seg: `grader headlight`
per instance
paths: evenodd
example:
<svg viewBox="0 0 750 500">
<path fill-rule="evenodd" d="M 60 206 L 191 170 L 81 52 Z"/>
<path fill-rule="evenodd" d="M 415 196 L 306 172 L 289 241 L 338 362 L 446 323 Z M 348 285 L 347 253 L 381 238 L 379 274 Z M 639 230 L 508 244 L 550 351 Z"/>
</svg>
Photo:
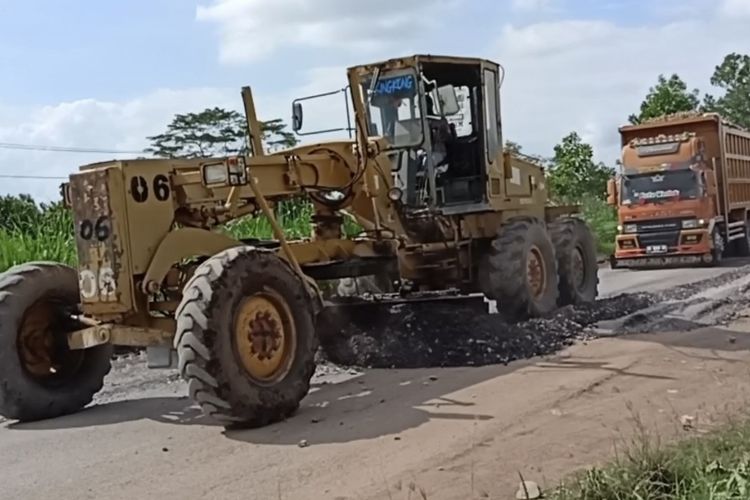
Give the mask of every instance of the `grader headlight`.
<svg viewBox="0 0 750 500">
<path fill-rule="evenodd" d="M 247 184 L 247 172 L 244 157 L 240 156 L 236 157 L 231 157 L 219 162 L 208 163 L 201 165 L 201 176 L 203 184 L 208 187 L 239 186 Z"/>
</svg>

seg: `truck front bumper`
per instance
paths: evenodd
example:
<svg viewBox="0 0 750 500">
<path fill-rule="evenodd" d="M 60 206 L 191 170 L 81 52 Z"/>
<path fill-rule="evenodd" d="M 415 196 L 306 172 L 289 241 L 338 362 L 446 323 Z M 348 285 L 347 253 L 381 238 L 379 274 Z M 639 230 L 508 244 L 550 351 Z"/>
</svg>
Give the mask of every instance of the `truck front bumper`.
<svg viewBox="0 0 750 500">
<path fill-rule="evenodd" d="M 693 229 L 687 230 L 659 233 L 644 233 L 622 234 L 616 237 L 616 248 L 611 260 L 612 267 L 644 267 L 678 265 L 688 265 L 702 263 L 709 263 L 713 260 L 711 237 L 707 229 Z"/>
</svg>

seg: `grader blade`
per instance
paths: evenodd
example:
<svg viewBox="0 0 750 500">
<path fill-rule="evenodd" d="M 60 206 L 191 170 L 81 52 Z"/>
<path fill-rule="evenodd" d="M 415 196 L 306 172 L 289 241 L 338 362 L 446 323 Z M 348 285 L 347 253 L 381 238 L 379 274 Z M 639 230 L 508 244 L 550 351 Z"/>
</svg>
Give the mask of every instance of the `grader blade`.
<svg viewBox="0 0 750 500">
<path fill-rule="evenodd" d="M 327 361 L 344 366 L 365 366 L 379 368 L 400 367 L 404 368 L 434 366 L 436 358 L 438 364 L 458 365 L 471 364 L 478 355 L 471 339 L 476 335 L 486 338 L 488 325 L 495 325 L 498 319 L 488 317 L 488 305 L 481 294 L 470 295 L 437 293 L 432 292 L 406 297 L 391 296 L 369 297 L 353 297 L 328 305 L 319 316 L 317 329 L 323 356 Z"/>
<path fill-rule="evenodd" d="M 482 294 L 462 294 L 451 291 L 421 292 L 403 296 L 396 293 L 347 297 L 340 297 L 327 303 L 318 320 L 318 329 L 320 337 L 325 341 L 327 337 L 349 338 L 353 335 L 360 335 L 375 339 L 385 333 L 392 334 L 397 329 L 403 330 L 404 335 L 412 335 L 414 331 L 409 331 L 410 319 L 417 319 L 422 326 L 429 324 L 431 316 L 437 321 L 446 315 L 487 314 L 488 305 Z M 432 315 L 433 311 L 440 311 L 439 315 Z"/>
</svg>

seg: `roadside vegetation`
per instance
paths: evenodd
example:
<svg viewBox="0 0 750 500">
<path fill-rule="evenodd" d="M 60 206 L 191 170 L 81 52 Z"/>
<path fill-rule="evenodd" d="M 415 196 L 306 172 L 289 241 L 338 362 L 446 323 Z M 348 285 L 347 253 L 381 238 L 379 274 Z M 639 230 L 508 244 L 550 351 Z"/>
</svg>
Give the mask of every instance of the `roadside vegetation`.
<svg viewBox="0 0 750 500">
<path fill-rule="evenodd" d="M 663 446 L 652 436 L 641 435 L 624 454 L 608 465 L 579 473 L 544 498 L 553 500 L 742 500 L 750 498 L 750 421 L 731 424 L 713 433 Z"/>
</svg>

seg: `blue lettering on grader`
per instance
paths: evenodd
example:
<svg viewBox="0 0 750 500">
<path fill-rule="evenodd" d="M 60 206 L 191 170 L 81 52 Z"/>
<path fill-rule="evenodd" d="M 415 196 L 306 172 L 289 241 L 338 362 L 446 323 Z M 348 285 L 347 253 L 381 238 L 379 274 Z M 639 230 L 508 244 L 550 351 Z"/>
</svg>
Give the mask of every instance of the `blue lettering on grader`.
<svg viewBox="0 0 750 500">
<path fill-rule="evenodd" d="M 389 95 L 401 93 L 405 91 L 413 91 L 414 87 L 414 80 L 413 75 L 402 75 L 400 76 L 381 79 L 378 83 L 375 92 L 378 95 Z"/>
</svg>

